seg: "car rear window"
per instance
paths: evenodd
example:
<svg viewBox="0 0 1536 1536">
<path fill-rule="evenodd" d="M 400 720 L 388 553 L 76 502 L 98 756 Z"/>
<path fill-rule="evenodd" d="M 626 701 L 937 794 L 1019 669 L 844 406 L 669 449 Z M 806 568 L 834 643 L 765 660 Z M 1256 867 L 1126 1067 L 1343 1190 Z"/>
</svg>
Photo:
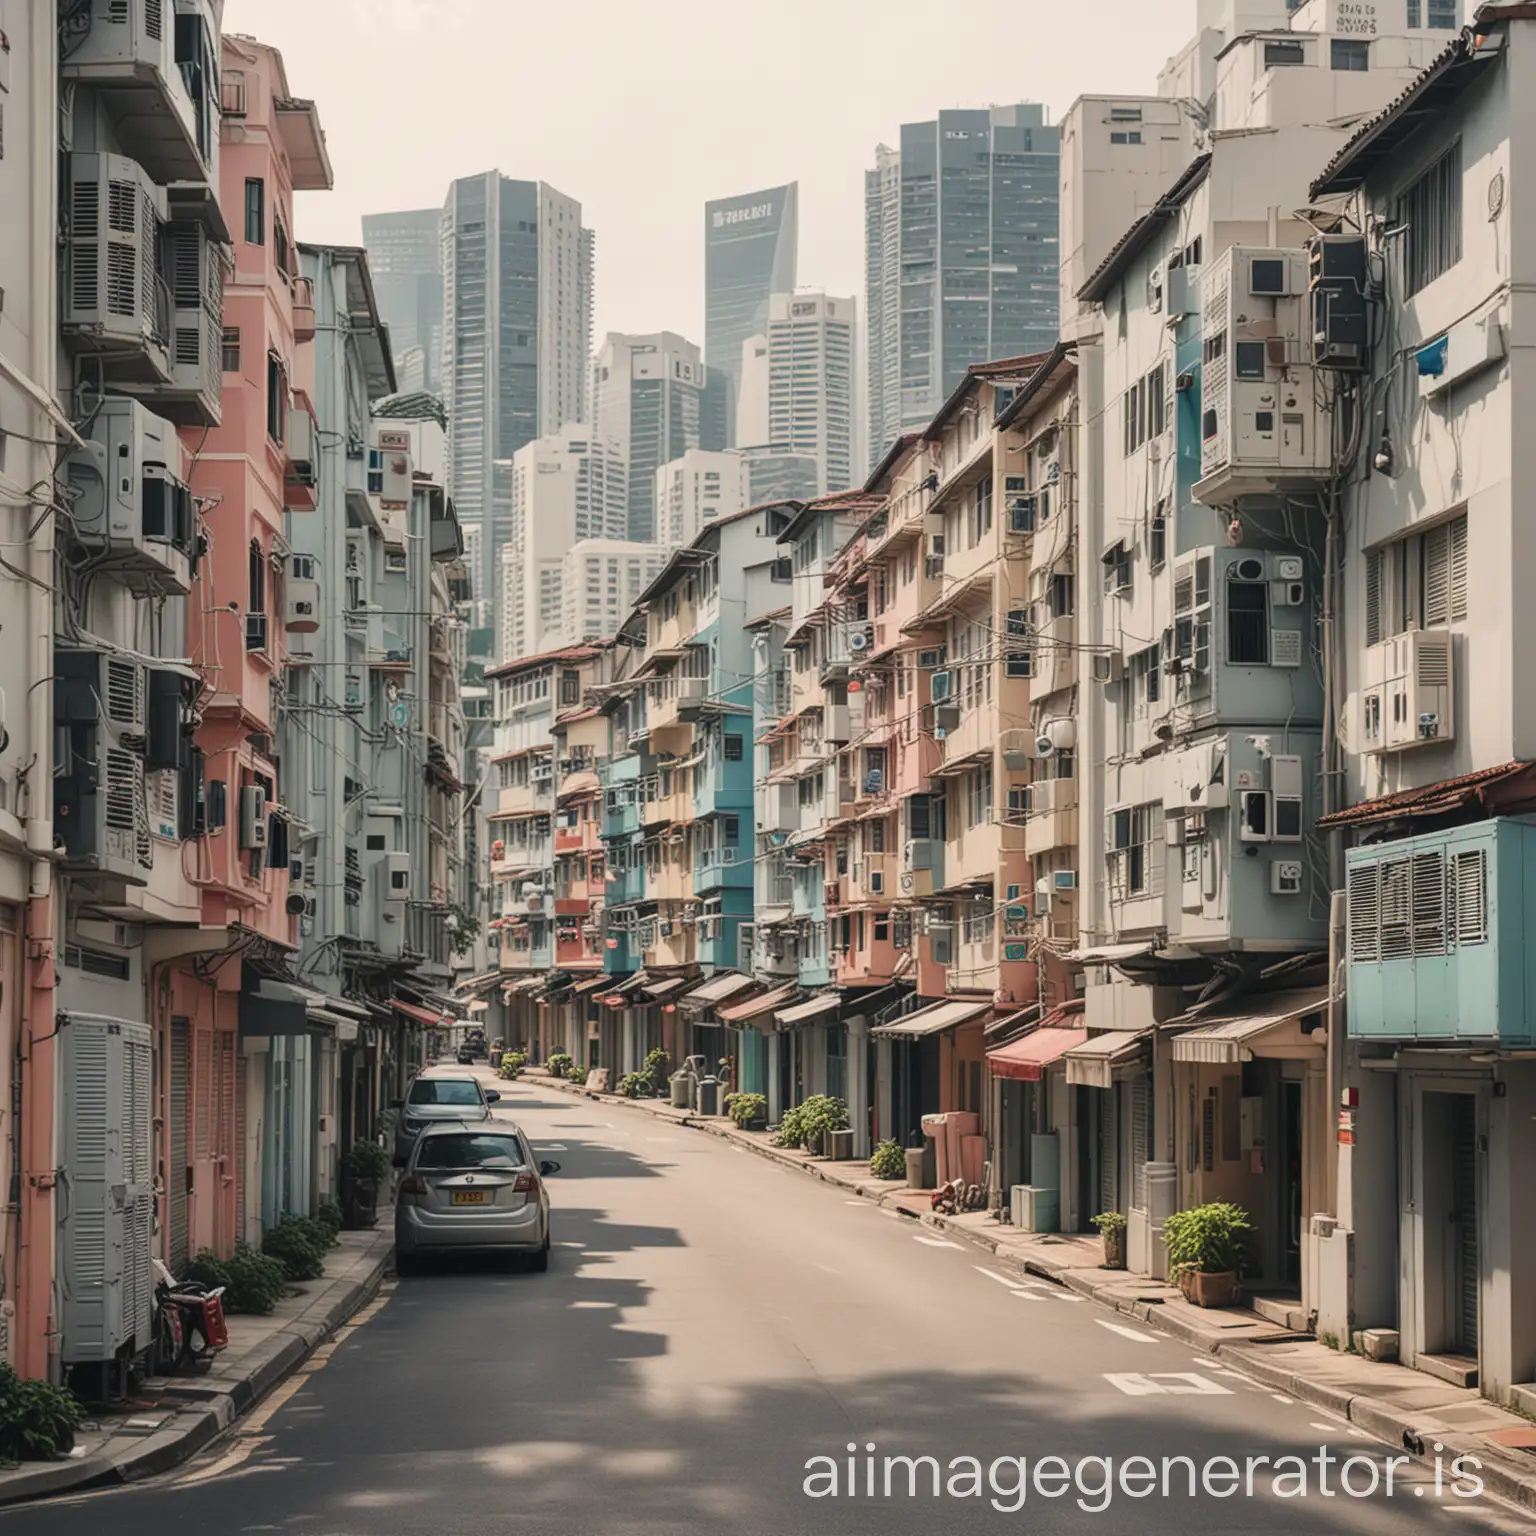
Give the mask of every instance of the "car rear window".
<svg viewBox="0 0 1536 1536">
<path fill-rule="evenodd" d="M 526 1161 L 518 1138 L 508 1134 L 465 1134 L 428 1135 L 420 1145 L 417 1160 L 418 1168 L 443 1169 L 492 1168 L 512 1169 L 526 1167 Z"/>
<path fill-rule="evenodd" d="M 419 1079 L 411 1087 L 408 1098 L 409 1103 L 415 1105 L 477 1106 L 482 1102 L 478 1086 L 474 1081 L 446 1079 Z"/>
</svg>

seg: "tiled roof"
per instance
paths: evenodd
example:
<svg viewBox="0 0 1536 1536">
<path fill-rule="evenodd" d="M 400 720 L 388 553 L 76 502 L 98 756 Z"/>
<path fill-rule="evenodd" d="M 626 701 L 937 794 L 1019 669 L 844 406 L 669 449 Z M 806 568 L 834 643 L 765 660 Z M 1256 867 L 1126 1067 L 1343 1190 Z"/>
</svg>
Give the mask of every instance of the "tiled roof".
<svg viewBox="0 0 1536 1536">
<path fill-rule="evenodd" d="M 1332 827 L 1440 817 L 1476 806 L 1493 815 L 1536 800 L 1536 764 L 1512 762 L 1495 767 L 1487 768 L 1419 788 L 1399 791 L 1332 813 L 1319 819 L 1319 827 Z"/>
<path fill-rule="evenodd" d="M 599 655 L 599 648 L 588 645 L 577 645 L 557 649 L 546 652 L 501 663 L 485 669 L 483 675 L 487 678 L 500 678 L 538 665 L 561 661 L 576 661 L 589 660 Z"/>
</svg>

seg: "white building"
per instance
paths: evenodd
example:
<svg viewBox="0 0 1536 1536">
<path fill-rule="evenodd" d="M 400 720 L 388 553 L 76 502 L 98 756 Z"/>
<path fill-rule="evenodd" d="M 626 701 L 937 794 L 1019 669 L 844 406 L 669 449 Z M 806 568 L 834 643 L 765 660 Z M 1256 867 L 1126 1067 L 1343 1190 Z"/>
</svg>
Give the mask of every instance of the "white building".
<svg viewBox="0 0 1536 1536">
<path fill-rule="evenodd" d="M 662 545 L 611 539 L 584 539 L 567 549 L 561 567 L 562 616 L 558 643 L 567 645 L 613 637 L 643 592 L 664 566 L 671 551 Z"/>
<path fill-rule="evenodd" d="M 824 495 L 846 490 L 854 483 L 854 352 L 856 333 L 856 301 L 815 291 L 773 295 L 767 337 L 767 435 L 757 440 L 815 460 L 818 478 L 813 494 Z M 751 393 L 744 375 L 743 397 Z"/>
<path fill-rule="evenodd" d="M 562 586 L 565 554 L 581 539 L 622 537 L 626 527 L 624 459 L 619 444 L 599 438 L 586 426 L 569 425 L 520 449 L 507 466 L 498 466 L 497 482 L 505 485 L 509 536 L 499 558 L 498 658 L 506 662 L 539 653 L 557 642 L 563 616 Z"/>
<path fill-rule="evenodd" d="M 656 473 L 656 543 L 672 549 L 689 544 L 705 524 L 734 514 L 746 506 L 742 455 L 733 451 L 716 452 L 694 449 L 664 465 Z"/>
<path fill-rule="evenodd" d="M 608 334 L 596 360 L 594 374 L 594 430 L 617 445 L 628 474 L 628 525 L 614 535 L 648 543 L 656 534 L 656 474 L 661 466 L 700 446 L 700 418 L 704 371 L 699 347 L 673 332 L 644 335 Z"/>
</svg>

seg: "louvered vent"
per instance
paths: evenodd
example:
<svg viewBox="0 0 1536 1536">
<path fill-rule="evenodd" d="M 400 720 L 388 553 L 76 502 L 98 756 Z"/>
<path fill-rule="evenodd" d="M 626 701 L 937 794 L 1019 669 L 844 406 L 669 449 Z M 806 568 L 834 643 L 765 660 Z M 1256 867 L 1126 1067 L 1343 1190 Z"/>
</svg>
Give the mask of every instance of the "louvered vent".
<svg viewBox="0 0 1536 1536">
<path fill-rule="evenodd" d="M 108 719 L 126 733 L 142 732 L 144 719 L 144 676 L 142 668 L 135 662 L 108 657 L 106 684 L 107 688 L 106 709 Z"/>
<path fill-rule="evenodd" d="M 100 199 L 99 183 L 94 180 L 76 180 L 72 186 L 71 226 L 76 246 L 71 277 L 72 283 L 72 307 L 76 310 L 94 311 L 100 307 L 99 266 L 94 253 L 81 249 L 84 243 L 97 240 L 100 235 L 99 211 Z"/>
<path fill-rule="evenodd" d="M 163 38 L 163 0 L 144 0 L 145 6 L 145 24 L 147 35 L 157 40 Z"/>
<path fill-rule="evenodd" d="M 1486 850 L 1477 849 L 1454 854 L 1452 864 L 1453 898 L 1455 905 L 1455 937 L 1459 945 L 1481 944 L 1488 941 L 1487 874 Z"/>
<path fill-rule="evenodd" d="M 144 790 L 143 762 L 134 752 L 118 747 L 109 747 L 105 753 L 105 816 L 107 829 L 131 832 L 136 828 Z"/>
</svg>

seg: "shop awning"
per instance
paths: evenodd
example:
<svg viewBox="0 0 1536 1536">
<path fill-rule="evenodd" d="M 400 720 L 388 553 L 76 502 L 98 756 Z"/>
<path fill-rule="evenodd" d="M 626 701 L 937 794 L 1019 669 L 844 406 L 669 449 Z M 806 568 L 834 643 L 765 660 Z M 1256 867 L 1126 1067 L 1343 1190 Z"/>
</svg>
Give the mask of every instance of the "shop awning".
<svg viewBox="0 0 1536 1536">
<path fill-rule="evenodd" d="M 789 1003 L 801 991 L 797 985 L 791 984 L 786 986 L 767 992 L 731 1006 L 718 1009 L 719 1017 L 725 1022 L 736 1023 L 757 1017 Z"/>
<path fill-rule="evenodd" d="M 519 979 L 512 984 L 510 989 L 512 993 L 525 994 L 544 986 L 544 978 L 540 976 L 530 976 Z"/>
<path fill-rule="evenodd" d="M 306 1035 L 309 1028 L 308 1011 L 311 1005 L 323 1006 L 327 1000 L 326 993 L 278 978 L 254 975 L 248 968 L 243 978 L 237 1013 L 238 1034 L 245 1037 Z"/>
<path fill-rule="evenodd" d="M 689 1007 L 712 1006 L 736 996 L 755 984 L 753 977 L 732 971 L 716 976 L 690 992 L 684 1001 Z"/>
<path fill-rule="evenodd" d="M 1152 954 L 1155 945 L 1149 940 L 1091 947 L 1071 952 L 1066 957 L 1069 961 L 1084 964 L 1108 964 Z"/>
<path fill-rule="evenodd" d="M 468 1006 L 468 1013 L 472 1016 L 482 1013 L 487 1012 L 489 1008 L 489 1004 L 482 1000 L 477 1000 L 472 1002 Z"/>
<path fill-rule="evenodd" d="M 583 794 L 595 794 L 601 787 L 597 774 L 587 771 L 578 771 L 570 774 L 561 781 L 557 799 L 564 799 Z"/>
<path fill-rule="evenodd" d="M 439 1028 L 444 1021 L 441 1014 L 420 1006 L 406 1002 L 398 998 L 393 998 L 390 1005 L 395 1012 L 429 1028 Z"/>
<path fill-rule="evenodd" d="M 645 971 L 641 970 L 622 980 L 611 984 L 608 988 L 609 992 L 616 995 L 627 996 L 648 987 L 652 983 L 652 979 Z"/>
<path fill-rule="evenodd" d="M 500 971 L 491 971 L 472 976 L 456 984 L 456 991 L 463 997 L 475 996 L 495 985 L 500 979 Z"/>
<path fill-rule="evenodd" d="M 1017 1040 L 987 1053 L 988 1065 L 994 1077 L 1018 1081 L 1037 1082 L 1043 1080 L 1046 1069 L 1060 1060 L 1067 1051 L 1084 1043 L 1088 1037 L 1087 1029 L 1042 1026 Z"/>
<path fill-rule="evenodd" d="M 948 1001 L 938 1003 L 871 1029 L 870 1036 L 921 1038 L 976 1020 L 992 1010 L 992 1003 L 979 1001 Z"/>
<path fill-rule="evenodd" d="M 1256 1056 L 1299 1059 L 1323 1055 L 1326 1043 L 1326 1030 L 1318 1029 L 1308 1032 L 1303 1026 L 1315 1015 L 1325 1023 L 1329 996 L 1327 988 L 1252 995 L 1243 1014 L 1206 1015 L 1195 1021 L 1186 1018 L 1173 1023 L 1198 1022 L 1198 1026 L 1172 1038 L 1172 1056 L 1175 1061 L 1223 1065 L 1240 1064 Z"/>
<path fill-rule="evenodd" d="M 1065 1054 L 1066 1078 L 1067 1083 L 1103 1089 L 1112 1089 L 1114 1069 L 1137 1060 L 1141 1055 L 1152 1031 L 1106 1031 L 1091 1035 L 1082 1045 L 1073 1048 Z"/>
<path fill-rule="evenodd" d="M 1044 1004 L 1034 1004 L 990 1021 L 984 1027 L 984 1037 L 995 1044 L 1010 1039 L 1038 1023 Z"/>
<path fill-rule="evenodd" d="M 843 994 L 835 992 L 820 993 L 807 1000 L 774 1012 L 775 1020 L 781 1024 L 795 1026 L 836 1012 L 843 1006 Z"/>
<path fill-rule="evenodd" d="M 642 989 L 646 995 L 654 999 L 668 998 L 687 986 L 692 978 L 678 976 L 662 978 L 647 982 Z"/>
<path fill-rule="evenodd" d="M 354 1041 L 358 1038 L 360 1027 L 359 1021 L 349 1015 L 333 1011 L 329 1008 L 312 1003 L 307 1008 L 307 1022 L 311 1028 L 322 1028 L 332 1031 L 336 1040 L 343 1043 Z"/>
<path fill-rule="evenodd" d="M 600 974 L 577 982 L 573 990 L 578 994 L 585 995 L 610 985 L 610 978 L 605 974 Z"/>
</svg>

